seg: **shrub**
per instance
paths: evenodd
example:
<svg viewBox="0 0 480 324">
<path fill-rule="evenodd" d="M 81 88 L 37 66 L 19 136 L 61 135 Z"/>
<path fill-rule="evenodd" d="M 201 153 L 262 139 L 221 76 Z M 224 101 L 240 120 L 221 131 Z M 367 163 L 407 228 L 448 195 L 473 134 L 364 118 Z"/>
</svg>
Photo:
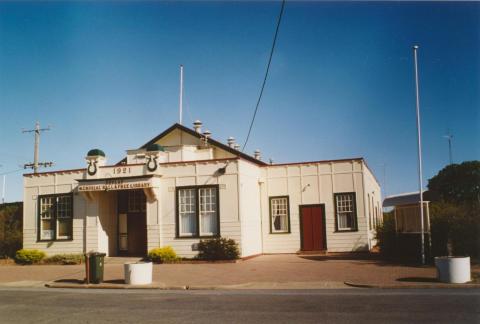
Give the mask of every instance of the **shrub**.
<svg viewBox="0 0 480 324">
<path fill-rule="evenodd" d="M 45 259 L 45 254 L 43 251 L 35 250 L 21 249 L 16 252 L 15 257 L 15 262 L 19 263 L 20 264 L 34 264 L 39 263 L 44 257 Z"/>
<path fill-rule="evenodd" d="M 7 203 L 5 204 L 0 204 L 0 258 L 14 258 L 16 251 L 22 248 L 22 218 L 23 212 L 22 203 Z"/>
<path fill-rule="evenodd" d="M 480 225 L 480 212 L 477 208 L 463 205 L 459 205 L 443 202 L 436 202 L 431 204 L 430 212 L 431 216 L 432 252 L 434 256 L 453 255 L 461 256 L 463 255 L 476 256 L 480 255 L 480 250 L 477 243 Z"/>
<path fill-rule="evenodd" d="M 14 231 L 6 235 L 4 240 L 0 240 L 0 258 L 14 258 L 16 251 L 17 251 L 22 248 L 22 235 L 21 231 Z"/>
<path fill-rule="evenodd" d="M 174 250 L 171 246 L 164 246 L 166 247 L 159 248 L 155 248 L 149 251 L 147 258 L 151 261 L 156 263 L 173 262 L 174 262 L 180 259 L 179 258 Z"/>
<path fill-rule="evenodd" d="M 387 256 L 392 257 L 396 255 L 396 240 L 395 221 L 393 217 L 384 217 L 384 221 L 376 227 L 376 234 L 377 244 L 380 250 L 380 252 L 383 256 Z"/>
<path fill-rule="evenodd" d="M 50 257 L 47 257 L 44 261 L 44 263 L 51 264 L 72 265 L 82 264 L 85 257 L 81 254 L 57 254 L 59 255 L 54 255 Z"/>
<path fill-rule="evenodd" d="M 212 238 L 214 239 L 201 240 L 198 246 L 199 253 L 197 258 L 204 260 L 233 260 L 238 258 L 240 254 L 239 252 L 238 245 L 233 239 L 221 238 Z"/>
</svg>

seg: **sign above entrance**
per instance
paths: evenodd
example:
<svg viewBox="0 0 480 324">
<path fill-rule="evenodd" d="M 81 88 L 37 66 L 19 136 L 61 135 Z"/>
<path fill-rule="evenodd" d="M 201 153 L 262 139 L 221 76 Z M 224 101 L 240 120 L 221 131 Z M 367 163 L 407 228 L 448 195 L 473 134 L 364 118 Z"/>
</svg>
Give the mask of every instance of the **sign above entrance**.
<svg viewBox="0 0 480 324">
<path fill-rule="evenodd" d="M 129 190 L 150 188 L 154 187 L 152 180 L 152 177 L 145 178 L 137 177 L 131 177 L 133 178 L 113 179 L 106 179 L 84 180 L 79 180 L 79 184 L 78 189 L 80 192 L 97 191 L 125 190 Z"/>
</svg>

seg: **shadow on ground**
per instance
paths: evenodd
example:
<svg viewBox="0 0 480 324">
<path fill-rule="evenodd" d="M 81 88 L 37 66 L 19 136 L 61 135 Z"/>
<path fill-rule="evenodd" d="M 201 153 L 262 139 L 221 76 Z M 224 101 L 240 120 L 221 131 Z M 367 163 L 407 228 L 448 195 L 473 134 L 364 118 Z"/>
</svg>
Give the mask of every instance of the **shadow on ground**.
<svg viewBox="0 0 480 324">
<path fill-rule="evenodd" d="M 440 282 L 435 278 L 429 277 L 405 277 L 403 278 L 399 278 L 395 280 L 402 282 L 423 283 L 436 283 Z"/>
<path fill-rule="evenodd" d="M 397 266 L 420 267 L 426 267 L 415 261 L 402 259 L 386 259 L 382 258 L 379 254 L 375 253 L 356 253 L 346 254 L 342 253 L 340 254 L 316 255 L 299 255 L 299 257 L 307 260 L 316 261 L 364 261 L 358 264 L 361 265 L 369 265 L 371 264 L 379 266 Z M 427 268 L 433 264 L 426 264 Z"/>
<path fill-rule="evenodd" d="M 85 284 L 85 280 L 81 279 L 60 279 L 53 282 L 57 283 L 61 283 L 80 284 Z M 122 279 L 115 279 L 113 280 L 104 280 L 103 283 L 116 284 L 125 284 L 125 281 Z"/>
</svg>

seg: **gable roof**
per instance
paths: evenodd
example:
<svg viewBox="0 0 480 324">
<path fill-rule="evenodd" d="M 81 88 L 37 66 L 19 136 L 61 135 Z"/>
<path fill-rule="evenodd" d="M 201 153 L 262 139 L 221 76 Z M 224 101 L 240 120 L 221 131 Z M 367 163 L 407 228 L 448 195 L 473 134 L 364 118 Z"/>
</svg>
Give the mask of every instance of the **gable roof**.
<svg viewBox="0 0 480 324">
<path fill-rule="evenodd" d="M 142 149 L 146 148 L 150 145 L 155 143 L 159 140 L 175 130 L 178 129 L 200 139 L 204 136 L 203 135 L 193 130 L 178 123 L 176 123 L 146 143 L 139 148 Z M 253 163 L 260 165 L 266 165 L 268 164 L 251 156 L 228 146 L 209 137 L 208 142 L 230 153 Z M 122 162 L 126 162 L 126 158 L 124 158 L 117 164 L 121 164 Z"/>
</svg>

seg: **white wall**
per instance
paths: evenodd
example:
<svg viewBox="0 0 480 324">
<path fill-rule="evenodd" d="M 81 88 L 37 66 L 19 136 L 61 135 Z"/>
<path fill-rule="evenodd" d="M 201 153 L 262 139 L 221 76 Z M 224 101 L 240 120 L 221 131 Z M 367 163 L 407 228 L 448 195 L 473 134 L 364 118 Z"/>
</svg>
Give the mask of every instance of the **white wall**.
<svg viewBox="0 0 480 324">
<path fill-rule="evenodd" d="M 370 249 L 374 247 L 377 242 L 375 238 L 376 234 L 375 226 L 374 222 L 375 218 L 375 207 L 377 207 L 378 219 L 379 223 L 383 221 L 383 211 L 382 204 L 381 189 L 379 184 L 374 176 L 368 167 L 364 163 L 364 169 L 365 191 L 364 196 L 366 217 L 368 222 L 367 224 L 368 228 L 368 236 Z"/>
<path fill-rule="evenodd" d="M 200 242 L 199 238 L 176 238 L 176 209 L 175 188 L 181 186 L 186 186 L 216 184 L 220 185 L 219 188 L 220 233 L 222 237 L 232 238 L 241 245 L 240 222 L 238 211 L 237 166 L 237 160 L 232 160 L 227 166 L 225 174 L 220 176 L 214 176 L 215 172 L 220 168 L 225 166 L 226 162 L 197 162 L 162 165 L 161 168 L 162 177 L 160 181 L 160 200 L 159 205 L 161 223 L 160 228 L 160 246 L 172 246 L 177 253 L 183 257 L 192 257 L 196 256 L 198 252 L 192 250 L 192 244 Z"/>
<path fill-rule="evenodd" d="M 51 255 L 65 253 L 82 253 L 84 250 L 84 225 L 85 201 L 81 195 L 73 195 L 73 239 L 70 241 L 64 241 L 38 242 L 38 196 L 52 194 L 70 193 L 74 186 L 74 180 L 81 177 L 83 171 L 72 171 L 61 174 L 43 174 L 24 176 L 23 219 L 23 247 L 26 249 L 38 249 L 44 251 L 47 255 Z"/>
<path fill-rule="evenodd" d="M 260 199 L 260 185 L 259 183 L 261 171 L 259 167 L 249 162 L 239 160 L 238 162 L 239 172 L 239 208 L 241 224 L 241 253 L 242 257 L 254 255 L 262 253 L 261 212 Z"/>
<path fill-rule="evenodd" d="M 264 167 L 262 172 L 266 182 L 262 189 L 263 244 L 265 253 L 292 253 L 300 250 L 300 223 L 299 206 L 307 204 L 324 204 L 326 216 L 327 251 L 333 252 L 368 250 L 368 243 L 367 222 L 364 211 L 363 186 L 363 164 L 361 160 L 348 160 L 344 161 L 321 162 L 272 166 Z M 356 196 L 358 232 L 335 232 L 334 194 L 342 192 L 355 192 Z M 291 233 L 279 234 L 270 234 L 269 197 L 289 195 Z"/>
</svg>

